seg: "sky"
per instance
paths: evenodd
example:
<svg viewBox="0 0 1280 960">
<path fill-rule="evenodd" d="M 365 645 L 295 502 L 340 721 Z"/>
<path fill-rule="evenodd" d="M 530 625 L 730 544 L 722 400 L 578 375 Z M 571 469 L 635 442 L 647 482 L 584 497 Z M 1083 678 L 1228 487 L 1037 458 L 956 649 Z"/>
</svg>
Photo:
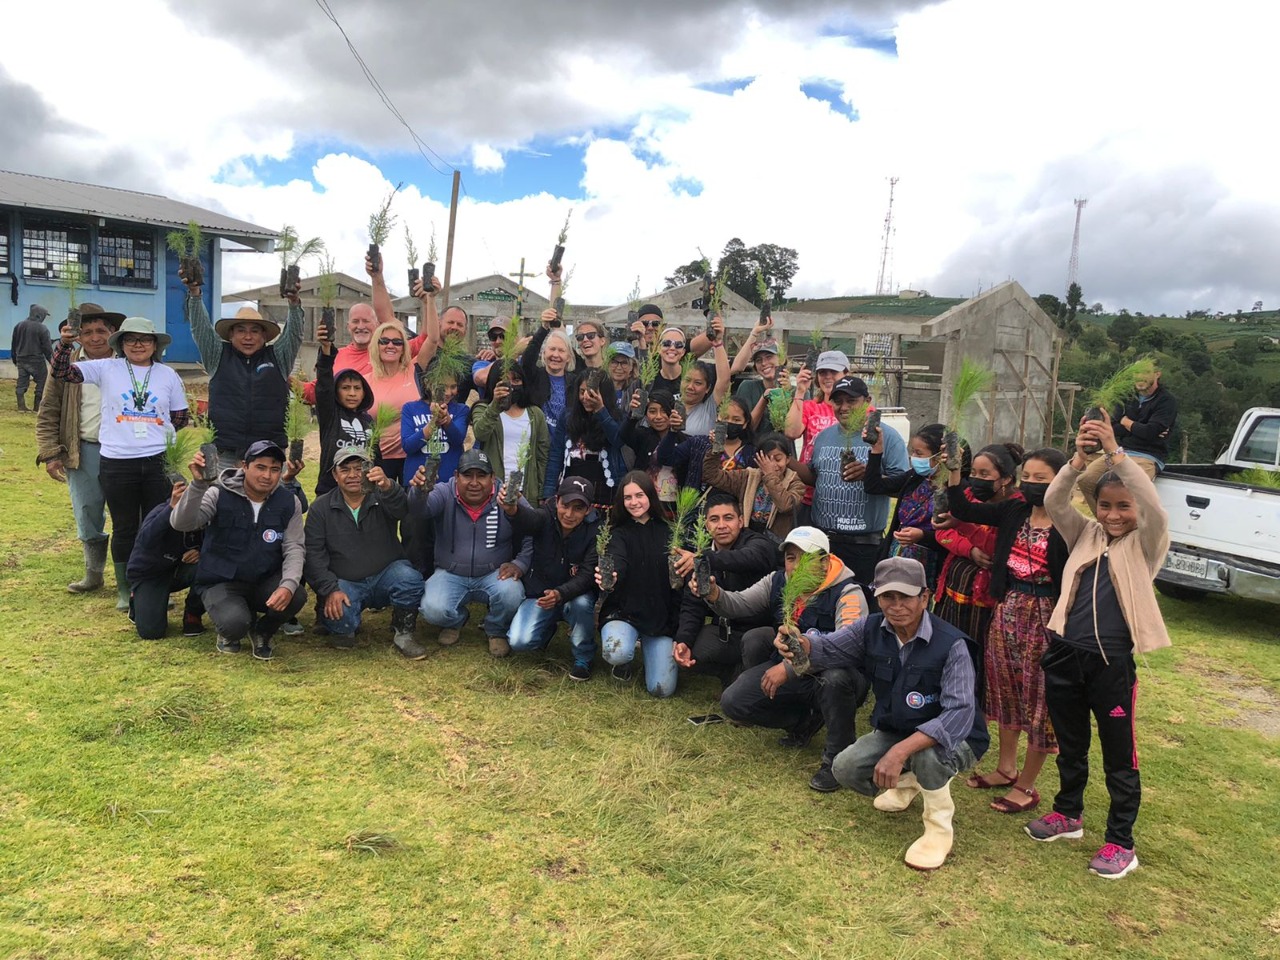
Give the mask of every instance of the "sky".
<svg viewBox="0 0 1280 960">
<path fill-rule="evenodd" d="M 68 0 L 15 6 L 5 18 L 13 42 L 0 51 L 0 168 L 160 193 L 272 228 L 288 224 L 325 240 L 340 269 L 361 276 L 369 216 L 396 184 L 397 231 L 384 252 L 392 291 L 405 293 L 405 225 L 424 260 L 433 231 L 442 273 L 452 169 L 462 172 L 453 272 L 456 279 L 542 268 L 569 213 L 570 301 L 612 304 L 663 287 L 663 278 L 704 250 L 713 260 L 729 238 L 794 247 L 800 256 L 791 296 L 818 297 L 875 293 L 890 177 L 896 177 L 891 286 L 965 297 L 1011 278 L 1031 292 L 1064 295 L 1076 200 L 1085 197 L 1078 273 L 1086 302 L 1150 313 L 1280 307 L 1280 186 L 1270 144 L 1271 41 L 1280 22 L 1277 5 L 1241 0 L 1214 3 L 990 0 L 597 1 L 533 5 L 513 0 L 222 0 L 214 5 L 130 0 L 125 18 L 116 5 Z M 272 282 L 280 266 L 271 255 L 238 254 L 225 258 L 224 293 Z"/>
</svg>

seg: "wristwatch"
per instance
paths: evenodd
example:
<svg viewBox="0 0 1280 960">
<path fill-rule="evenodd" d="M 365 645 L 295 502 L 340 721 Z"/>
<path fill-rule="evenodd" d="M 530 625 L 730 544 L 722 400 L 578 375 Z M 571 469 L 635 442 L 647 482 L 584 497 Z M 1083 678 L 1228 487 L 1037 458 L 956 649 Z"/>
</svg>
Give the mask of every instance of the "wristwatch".
<svg viewBox="0 0 1280 960">
<path fill-rule="evenodd" d="M 1111 465 L 1115 456 L 1125 454 L 1126 452 L 1123 447 L 1117 446 L 1115 450 L 1109 453 L 1104 452 L 1103 458 L 1104 462 L 1107 466 Z"/>
</svg>

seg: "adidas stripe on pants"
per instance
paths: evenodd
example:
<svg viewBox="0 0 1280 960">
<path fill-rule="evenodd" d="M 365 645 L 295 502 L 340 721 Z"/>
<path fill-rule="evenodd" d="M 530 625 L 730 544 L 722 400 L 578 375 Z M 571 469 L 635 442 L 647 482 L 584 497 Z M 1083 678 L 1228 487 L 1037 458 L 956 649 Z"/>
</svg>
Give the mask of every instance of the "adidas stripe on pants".
<svg viewBox="0 0 1280 960">
<path fill-rule="evenodd" d="M 1105 840 L 1130 850 L 1133 846 L 1132 830 L 1137 818 L 1141 795 L 1134 726 L 1137 686 L 1135 663 L 1131 655 L 1112 656 L 1108 665 L 1099 652 L 1078 649 L 1054 638 L 1042 659 L 1047 707 L 1059 745 L 1057 760 L 1061 786 L 1052 806 L 1055 811 L 1071 819 L 1083 817 L 1083 796 L 1088 777 L 1088 760 L 1091 734 L 1090 715 L 1096 720 L 1110 805 Z"/>
</svg>

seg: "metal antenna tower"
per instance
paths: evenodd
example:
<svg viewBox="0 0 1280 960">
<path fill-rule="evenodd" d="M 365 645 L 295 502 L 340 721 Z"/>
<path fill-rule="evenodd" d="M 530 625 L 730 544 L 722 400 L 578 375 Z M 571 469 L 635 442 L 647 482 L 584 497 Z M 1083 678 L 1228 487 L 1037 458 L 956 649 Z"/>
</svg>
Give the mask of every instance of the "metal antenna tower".
<svg viewBox="0 0 1280 960">
<path fill-rule="evenodd" d="M 1078 257 L 1080 237 L 1080 231 L 1082 212 L 1087 203 L 1087 199 L 1074 199 L 1076 213 L 1074 231 L 1068 269 L 1067 286 L 1068 293 L 1071 285 L 1078 282 L 1078 270 L 1079 264 Z"/>
<path fill-rule="evenodd" d="M 888 208 L 885 216 L 882 237 L 882 248 L 876 288 L 876 296 L 882 296 L 889 292 L 886 288 L 886 268 L 888 261 L 894 233 L 892 221 L 892 212 L 895 186 L 899 179 L 898 177 L 889 177 L 890 188 Z"/>
</svg>

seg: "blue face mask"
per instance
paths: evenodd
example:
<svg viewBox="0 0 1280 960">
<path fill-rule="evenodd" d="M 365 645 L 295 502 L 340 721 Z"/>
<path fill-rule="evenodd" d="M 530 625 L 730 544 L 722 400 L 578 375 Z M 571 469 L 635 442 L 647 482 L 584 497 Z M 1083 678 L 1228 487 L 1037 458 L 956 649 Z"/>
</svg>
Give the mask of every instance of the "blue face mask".
<svg viewBox="0 0 1280 960">
<path fill-rule="evenodd" d="M 911 456 L 910 459 L 911 468 L 918 476 L 930 476 L 933 472 L 932 458 Z"/>
</svg>

